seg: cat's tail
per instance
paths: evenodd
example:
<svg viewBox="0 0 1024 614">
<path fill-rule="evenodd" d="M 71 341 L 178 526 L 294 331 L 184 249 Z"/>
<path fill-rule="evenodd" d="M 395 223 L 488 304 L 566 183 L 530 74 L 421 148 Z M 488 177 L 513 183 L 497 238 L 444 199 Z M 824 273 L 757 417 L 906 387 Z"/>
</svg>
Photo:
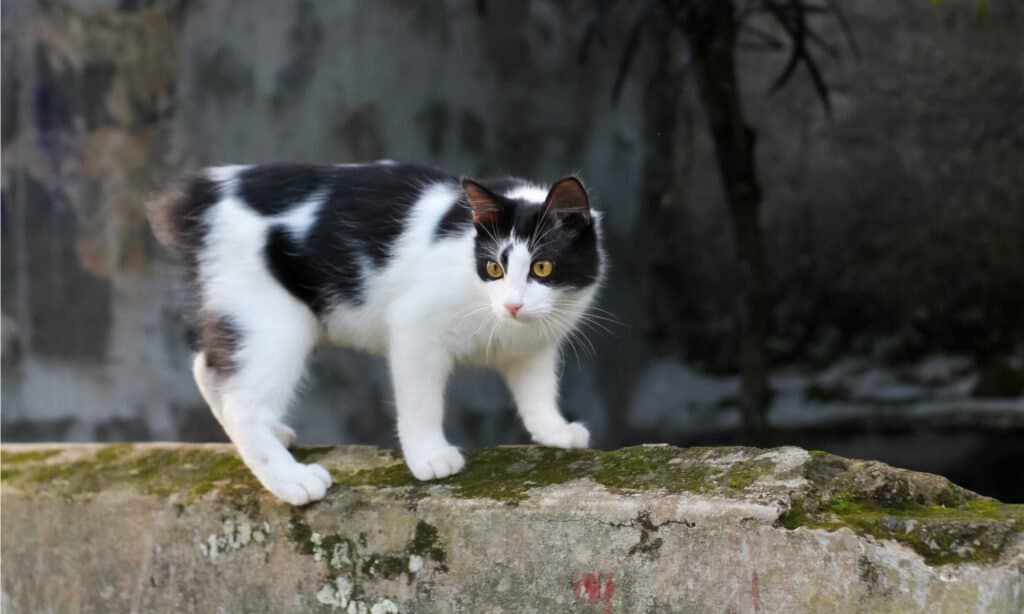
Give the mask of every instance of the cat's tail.
<svg viewBox="0 0 1024 614">
<path fill-rule="evenodd" d="M 206 230 L 205 214 L 219 199 L 219 191 L 216 183 L 204 175 L 192 175 L 176 181 L 163 191 L 149 198 L 146 203 L 147 216 L 156 237 L 161 244 L 178 251 L 186 253 L 194 252 L 200 245 Z"/>
</svg>

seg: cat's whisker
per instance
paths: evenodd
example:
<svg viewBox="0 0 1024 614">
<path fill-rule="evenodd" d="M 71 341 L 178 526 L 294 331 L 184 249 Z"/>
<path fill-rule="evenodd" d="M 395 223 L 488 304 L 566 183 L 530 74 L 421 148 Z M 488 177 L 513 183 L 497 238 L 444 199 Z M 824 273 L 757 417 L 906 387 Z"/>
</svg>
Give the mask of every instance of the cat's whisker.
<svg viewBox="0 0 1024 614">
<path fill-rule="evenodd" d="M 584 345 L 584 347 L 589 349 L 592 357 L 596 355 L 596 348 L 590 340 L 581 329 L 572 327 L 573 323 L 565 314 L 557 313 L 551 314 L 568 328 L 568 336 L 571 338 L 578 338 Z"/>
<path fill-rule="evenodd" d="M 541 249 L 550 243 L 550 241 L 544 243 L 544 239 L 550 234 L 558 229 L 557 226 L 552 225 L 549 229 L 545 231 L 542 235 L 533 242 L 531 244 L 532 249 L 537 250 Z"/>
<path fill-rule="evenodd" d="M 596 348 L 593 343 L 581 329 L 574 329 L 570 334 L 575 338 L 579 340 L 582 346 L 588 351 L 591 358 L 596 357 Z"/>
<path fill-rule="evenodd" d="M 585 315 L 580 316 L 578 320 L 581 326 L 589 326 L 595 328 L 600 331 L 609 335 L 613 334 L 611 330 L 606 326 L 598 321 L 593 320 L 589 318 Z"/>
</svg>

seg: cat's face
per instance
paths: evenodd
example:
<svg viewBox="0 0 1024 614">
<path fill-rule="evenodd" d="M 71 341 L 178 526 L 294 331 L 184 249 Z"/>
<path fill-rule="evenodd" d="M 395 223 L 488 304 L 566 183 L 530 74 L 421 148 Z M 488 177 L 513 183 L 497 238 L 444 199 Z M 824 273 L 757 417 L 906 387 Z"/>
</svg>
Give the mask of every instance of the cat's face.
<svg viewBox="0 0 1024 614">
<path fill-rule="evenodd" d="M 550 323 L 556 326 L 568 324 L 580 309 L 579 298 L 590 294 L 601 275 L 600 237 L 585 189 L 577 179 L 569 177 L 555 183 L 542 202 L 533 189 L 520 190 L 504 197 L 472 181 L 462 182 L 471 206 L 476 231 L 475 244 L 476 269 L 495 316 L 501 320 L 531 325 Z"/>
</svg>

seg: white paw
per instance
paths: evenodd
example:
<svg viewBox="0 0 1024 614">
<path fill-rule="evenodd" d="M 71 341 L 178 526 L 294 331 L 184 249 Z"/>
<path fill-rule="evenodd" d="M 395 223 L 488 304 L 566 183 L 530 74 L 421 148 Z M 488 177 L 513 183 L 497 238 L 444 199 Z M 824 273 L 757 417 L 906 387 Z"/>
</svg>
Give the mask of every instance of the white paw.
<svg viewBox="0 0 1024 614">
<path fill-rule="evenodd" d="M 278 422 L 273 425 L 273 430 L 276 437 L 286 448 L 290 448 L 296 439 L 296 433 L 292 428 L 283 423 Z"/>
<path fill-rule="evenodd" d="M 405 452 L 406 463 L 414 476 L 418 479 L 423 481 L 444 478 L 459 472 L 465 467 L 465 461 L 463 456 L 455 446 L 445 445 L 418 450 L 414 452 Z"/>
<path fill-rule="evenodd" d="M 332 481 L 330 474 L 319 464 L 304 464 L 293 461 L 289 463 L 268 464 L 252 468 L 253 472 L 259 480 L 271 493 L 290 504 L 300 506 L 323 498 Z"/>
<path fill-rule="evenodd" d="M 589 441 L 589 431 L 580 423 L 574 422 L 572 423 L 564 423 L 555 427 L 532 433 L 534 440 L 538 443 L 545 446 L 561 448 L 584 448 L 588 447 Z"/>
</svg>

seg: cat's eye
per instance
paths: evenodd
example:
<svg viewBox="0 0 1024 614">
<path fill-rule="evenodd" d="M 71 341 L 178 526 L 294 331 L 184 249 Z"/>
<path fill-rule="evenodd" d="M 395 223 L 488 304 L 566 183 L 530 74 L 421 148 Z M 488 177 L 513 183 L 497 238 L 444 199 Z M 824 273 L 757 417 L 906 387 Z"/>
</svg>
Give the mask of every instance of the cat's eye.
<svg viewBox="0 0 1024 614">
<path fill-rule="evenodd" d="M 486 271 L 489 276 L 494 279 L 498 279 L 504 276 L 504 272 L 500 264 L 494 261 L 487 261 L 486 266 Z"/>
<path fill-rule="evenodd" d="M 536 260 L 532 266 L 532 271 L 535 276 L 539 278 L 546 278 L 552 273 L 553 265 L 551 261 L 547 260 Z"/>
</svg>

